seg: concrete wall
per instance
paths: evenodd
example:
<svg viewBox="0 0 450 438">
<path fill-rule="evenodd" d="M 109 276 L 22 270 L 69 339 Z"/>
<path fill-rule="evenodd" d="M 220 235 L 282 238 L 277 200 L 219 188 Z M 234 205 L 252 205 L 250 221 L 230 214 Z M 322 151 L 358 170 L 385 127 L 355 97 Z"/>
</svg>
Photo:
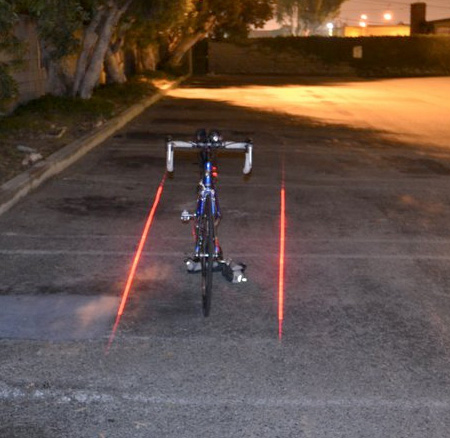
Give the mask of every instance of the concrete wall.
<svg viewBox="0 0 450 438">
<path fill-rule="evenodd" d="M 20 103 L 42 96 L 46 91 L 46 72 L 41 63 L 41 59 L 39 46 L 36 28 L 28 18 L 22 17 L 14 30 L 15 35 L 26 44 L 22 64 L 17 70 L 13 72 L 13 76 L 18 85 L 19 95 L 17 99 L 11 103 L 8 109 L 12 109 Z M 3 60 L 7 60 L 6 54 L 0 54 L 0 56 Z"/>
<path fill-rule="evenodd" d="M 278 75 L 283 74 L 292 75 L 331 75 L 335 76 L 350 75 L 354 73 L 351 67 L 345 63 L 328 64 L 313 56 L 309 55 L 303 55 L 297 52 L 288 50 L 274 51 L 254 43 L 243 45 L 236 45 L 228 43 L 214 42 L 210 42 L 208 51 L 209 61 L 209 72 L 220 74 L 255 74 Z"/>
<path fill-rule="evenodd" d="M 433 36 L 421 37 L 359 37 L 355 38 L 325 37 L 273 38 L 250 40 L 243 44 L 236 44 L 210 41 L 208 48 L 209 72 L 219 74 L 234 74 L 340 76 L 387 77 L 427 76 L 450 75 L 450 38 Z"/>
</svg>

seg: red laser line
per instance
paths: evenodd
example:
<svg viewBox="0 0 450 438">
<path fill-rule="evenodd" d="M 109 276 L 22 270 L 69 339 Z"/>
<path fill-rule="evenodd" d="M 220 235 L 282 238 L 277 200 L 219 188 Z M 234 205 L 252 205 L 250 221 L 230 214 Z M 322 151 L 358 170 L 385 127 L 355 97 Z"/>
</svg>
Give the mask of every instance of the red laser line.
<svg viewBox="0 0 450 438">
<path fill-rule="evenodd" d="M 137 268 L 153 221 L 156 210 L 161 198 L 165 181 L 168 173 L 165 173 L 158 187 L 151 210 L 148 217 L 135 255 L 133 261 L 128 277 L 122 296 L 122 298 L 118 310 L 116 318 L 108 343 L 106 350 L 106 354 L 108 353 L 115 336 L 121 317 L 123 314 L 126 304 L 134 279 Z"/>
<path fill-rule="evenodd" d="M 278 336 L 281 341 L 282 335 L 284 316 L 284 290 L 285 268 L 285 237 L 286 223 L 285 212 L 286 208 L 285 199 L 285 193 L 284 180 L 283 178 L 280 194 L 280 235 L 279 258 L 279 269 L 278 292 L 278 317 L 279 327 Z"/>
</svg>

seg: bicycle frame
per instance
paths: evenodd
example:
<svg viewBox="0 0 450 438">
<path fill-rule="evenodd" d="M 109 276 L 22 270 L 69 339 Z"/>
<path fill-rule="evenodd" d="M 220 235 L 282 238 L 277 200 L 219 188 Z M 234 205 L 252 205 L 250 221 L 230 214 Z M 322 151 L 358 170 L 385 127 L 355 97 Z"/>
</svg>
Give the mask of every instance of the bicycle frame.
<svg viewBox="0 0 450 438">
<path fill-rule="evenodd" d="M 195 232 L 196 236 L 195 250 L 194 253 L 196 257 L 205 256 L 201 254 L 202 242 L 202 234 L 200 228 L 202 224 L 201 218 L 204 218 L 205 211 L 206 199 L 210 197 L 210 203 L 215 223 L 213 233 L 215 251 L 214 252 L 214 257 L 216 261 L 219 256 L 220 249 L 216 235 L 216 222 L 221 216 L 219 204 L 215 184 L 215 179 L 217 175 L 217 167 L 213 165 L 213 159 L 211 150 L 207 149 L 206 151 L 202 151 L 200 154 L 203 169 L 201 179 L 199 186 L 196 213 L 196 228 Z"/>
</svg>

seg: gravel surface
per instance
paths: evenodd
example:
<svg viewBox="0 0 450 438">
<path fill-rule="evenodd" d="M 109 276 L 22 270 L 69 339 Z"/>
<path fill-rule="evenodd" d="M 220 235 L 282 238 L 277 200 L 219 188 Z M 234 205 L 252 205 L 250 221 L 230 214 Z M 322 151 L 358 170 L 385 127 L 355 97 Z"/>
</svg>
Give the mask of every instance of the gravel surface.
<svg viewBox="0 0 450 438">
<path fill-rule="evenodd" d="M 390 102 L 412 99 L 411 90 L 396 81 L 347 82 L 281 78 L 214 78 L 194 79 L 137 118 L 119 133 L 0 217 L 0 261 L 2 268 L 0 287 L 0 437 L 158 437 L 215 437 L 446 438 L 450 427 L 450 313 L 448 264 L 450 260 L 450 156 L 436 126 L 421 134 L 418 126 L 393 134 L 382 129 L 385 117 L 392 119 L 390 129 L 403 126 L 402 112 L 392 103 L 392 115 L 385 112 Z M 107 355 L 106 351 L 117 307 L 144 223 L 164 171 L 164 139 L 167 134 L 186 140 L 200 127 L 221 129 L 227 139 L 253 138 L 255 146 L 254 172 L 249 179 L 242 176 L 243 155 L 220 154 L 219 189 L 224 217 L 219 229 L 224 255 L 248 264 L 248 284 L 234 285 L 215 274 L 211 317 L 203 319 L 200 308 L 200 278 L 185 272 L 182 259 L 191 251 L 190 227 L 180 223 L 179 212 L 194 207 L 198 157 L 189 153 L 175 153 L 175 174 L 164 182 L 164 190 L 125 311 Z M 280 191 L 283 181 L 286 191 L 286 269 L 282 332 L 280 337 L 278 278 Z M 415 104 L 418 116 L 435 105 L 449 109 L 445 98 L 438 102 L 432 87 L 424 105 Z M 372 105 L 365 99 L 355 99 L 362 89 L 379 97 Z M 422 93 L 428 81 L 417 82 Z"/>
</svg>

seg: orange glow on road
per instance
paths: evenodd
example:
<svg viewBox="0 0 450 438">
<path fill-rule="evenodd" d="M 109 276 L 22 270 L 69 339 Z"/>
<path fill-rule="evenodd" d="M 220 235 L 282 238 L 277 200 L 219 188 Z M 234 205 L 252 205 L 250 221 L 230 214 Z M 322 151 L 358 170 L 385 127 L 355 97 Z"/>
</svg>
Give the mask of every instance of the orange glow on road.
<svg viewBox="0 0 450 438">
<path fill-rule="evenodd" d="M 330 82 L 311 82 L 307 79 L 291 76 L 283 81 L 280 77 L 271 85 L 258 84 L 256 80 L 253 85 L 243 83 L 236 86 L 225 82 L 216 88 L 209 86 L 194 88 L 178 88 L 169 92 L 170 97 L 181 99 L 201 99 L 223 103 L 228 103 L 237 108 L 245 108 L 262 113 L 282 115 L 291 119 L 297 118 L 301 121 L 331 125 L 347 126 L 353 129 L 376 130 L 377 138 L 393 140 L 410 144 L 437 145 L 448 149 L 450 134 L 450 125 L 448 121 L 450 101 L 444 97 L 450 94 L 450 82 L 447 77 L 390 79 L 380 79 L 376 81 L 352 81 L 336 79 Z M 349 26 L 355 34 L 345 36 L 357 36 L 366 31 L 358 26 Z M 394 26 L 397 34 L 402 26 Z M 414 100 L 418 105 L 408 104 Z M 323 105 L 329 101 L 333 104 Z M 435 93 L 438 88 L 441 92 Z"/>
<path fill-rule="evenodd" d="M 282 335 L 284 315 L 284 290 L 285 268 L 285 233 L 286 227 L 285 212 L 286 208 L 285 203 L 285 196 L 284 177 L 283 179 L 280 197 L 280 236 L 279 259 L 279 269 L 278 292 L 278 319 L 279 327 L 278 336 L 281 341 Z"/>
<path fill-rule="evenodd" d="M 165 173 L 160 183 L 155 196 L 153 204 L 145 225 L 137 250 L 131 267 L 118 310 L 116 318 L 108 343 L 106 350 L 106 354 L 108 353 L 115 336 L 121 317 L 123 314 L 126 304 L 134 279 L 136 272 L 151 226 L 153 222 L 156 210 L 161 198 L 165 181 L 168 173 Z"/>
</svg>

